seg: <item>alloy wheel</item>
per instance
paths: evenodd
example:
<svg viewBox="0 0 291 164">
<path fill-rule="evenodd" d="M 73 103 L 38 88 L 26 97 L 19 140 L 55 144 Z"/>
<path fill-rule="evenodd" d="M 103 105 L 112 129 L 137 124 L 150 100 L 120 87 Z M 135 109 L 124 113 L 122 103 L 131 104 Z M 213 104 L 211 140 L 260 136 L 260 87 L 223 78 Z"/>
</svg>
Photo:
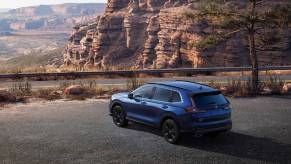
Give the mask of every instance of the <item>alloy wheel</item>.
<svg viewBox="0 0 291 164">
<path fill-rule="evenodd" d="M 167 120 L 163 123 L 162 129 L 163 135 L 167 142 L 174 144 L 175 143 L 178 141 L 180 131 L 179 133 L 179 130 L 178 125 L 173 120 L 169 119 Z"/>
<path fill-rule="evenodd" d="M 118 126 L 121 127 L 126 125 L 127 123 L 126 116 L 124 111 L 121 106 L 117 106 L 119 105 L 115 106 L 114 106 L 112 111 L 112 115 L 114 123 Z"/>
</svg>

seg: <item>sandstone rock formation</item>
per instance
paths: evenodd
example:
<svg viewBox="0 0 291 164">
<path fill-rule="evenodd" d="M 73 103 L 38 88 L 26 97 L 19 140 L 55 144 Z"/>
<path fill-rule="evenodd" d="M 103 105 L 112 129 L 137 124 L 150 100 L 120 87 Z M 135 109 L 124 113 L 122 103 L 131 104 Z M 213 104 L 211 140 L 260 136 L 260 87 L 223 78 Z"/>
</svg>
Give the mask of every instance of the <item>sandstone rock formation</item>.
<svg viewBox="0 0 291 164">
<path fill-rule="evenodd" d="M 287 92 L 291 92 L 291 83 L 286 83 L 285 85 L 284 83 L 283 90 L 283 91 Z"/>
<path fill-rule="evenodd" d="M 85 89 L 81 86 L 79 85 L 74 85 L 67 87 L 64 91 L 65 94 L 70 95 L 79 95 L 83 94 Z"/>
<path fill-rule="evenodd" d="M 187 19 L 182 14 L 187 10 L 195 10 L 195 5 L 191 4 L 189 0 L 109 0 L 104 14 L 98 18 L 94 25 L 86 25 L 82 27 L 77 27 L 70 40 L 64 55 L 65 65 L 93 67 L 97 69 L 132 68 L 164 68 L 187 67 L 239 66 L 249 65 L 248 50 L 246 40 L 239 34 L 215 46 L 202 51 L 193 47 L 190 43 L 195 43 L 202 39 L 209 28 L 208 22 L 198 22 Z M 275 48 L 264 48 L 259 53 L 260 65 L 284 65 L 291 64 L 290 43 L 291 32 L 287 31 L 284 39 L 284 43 L 280 45 L 280 52 Z M 278 45 L 273 46 L 278 48 Z"/>
</svg>

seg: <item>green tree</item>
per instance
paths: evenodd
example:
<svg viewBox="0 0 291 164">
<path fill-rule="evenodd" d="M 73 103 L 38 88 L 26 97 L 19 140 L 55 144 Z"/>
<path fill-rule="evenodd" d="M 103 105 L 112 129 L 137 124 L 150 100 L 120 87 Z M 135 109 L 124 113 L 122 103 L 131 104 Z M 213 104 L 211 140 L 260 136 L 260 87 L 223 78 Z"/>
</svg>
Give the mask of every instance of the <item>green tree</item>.
<svg viewBox="0 0 291 164">
<path fill-rule="evenodd" d="M 257 53 L 257 49 L 256 38 L 262 36 L 260 31 L 268 29 L 277 29 L 281 30 L 288 27 L 290 23 L 291 13 L 291 6 L 289 1 L 283 3 L 264 0 L 191 0 L 194 5 L 196 10 L 186 11 L 182 14 L 189 19 L 194 19 L 200 21 L 207 21 L 213 28 L 218 29 L 224 29 L 223 32 L 213 32 L 215 36 L 219 36 L 215 40 L 209 43 L 216 44 L 225 39 L 237 33 L 247 36 L 248 43 L 249 55 L 251 61 L 252 69 L 252 95 L 258 95 L 259 77 L 259 68 Z"/>
</svg>

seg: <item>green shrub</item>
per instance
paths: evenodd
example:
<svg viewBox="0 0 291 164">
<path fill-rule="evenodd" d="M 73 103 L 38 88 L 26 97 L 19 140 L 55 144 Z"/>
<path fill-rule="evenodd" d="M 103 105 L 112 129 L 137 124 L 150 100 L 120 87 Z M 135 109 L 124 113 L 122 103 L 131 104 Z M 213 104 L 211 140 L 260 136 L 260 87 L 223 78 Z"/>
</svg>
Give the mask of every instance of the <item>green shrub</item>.
<svg viewBox="0 0 291 164">
<path fill-rule="evenodd" d="M 189 10 L 187 10 L 183 12 L 182 15 L 184 18 L 188 19 L 192 19 L 196 18 L 195 13 L 194 15 L 193 11 Z"/>
<path fill-rule="evenodd" d="M 222 41 L 224 40 L 219 36 L 213 35 L 212 35 L 210 36 L 209 36 L 197 42 L 191 42 L 189 43 L 191 47 L 193 47 L 199 50 L 204 50 L 211 47 L 216 45 Z"/>
</svg>

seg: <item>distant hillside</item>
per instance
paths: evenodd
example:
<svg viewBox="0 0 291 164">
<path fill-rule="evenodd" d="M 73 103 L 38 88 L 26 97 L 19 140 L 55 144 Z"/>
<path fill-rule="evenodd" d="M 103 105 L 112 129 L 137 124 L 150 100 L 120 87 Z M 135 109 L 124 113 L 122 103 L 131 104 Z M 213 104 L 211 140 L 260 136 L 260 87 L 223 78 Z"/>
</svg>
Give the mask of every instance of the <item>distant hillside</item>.
<svg viewBox="0 0 291 164">
<path fill-rule="evenodd" d="M 43 5 L 30 7 L 26 7 L 15 9 L 13 9 L 3 13 L 0 13 L 0 31 L 15 30 L 59 30 L 70 29 L 73 25 L 78 24 L 86 23 L 94 20 L 97 15 L 103 13 L 106 6 L 106 4 L 100 3 L 93 3 L 75 4 L 70 4 L 48 5 Z"/>
<path fill-rule="evenodd" d="M 0 13 L 7 12 L 11 9 L 5 8 L 0 8 Z"/>
<path fill-rule="evenodd" d="M 19 68 L 19 69 L 23 68 L 36 67 L 40 67 L 51 66 L 58 67 L 63 64 L 62 52 L 63 48 L 58 48 L 58 49 L 47 51 L 47 52 L 43 54 L 33 53 L 27 55 L 23 55 L 19 56 L 6 60 L 0 60 L 0 71 L 2 71 L 6 69 L 14 69 Z"/>
<path fill-rule="evenodd" d="M 11 35 L 5 36 L 0 36 L 0 60 L 5 60 L 13 58 L 20 56 L 32 54 L 36 54 L 41 55 L 46 54 L 51 51 L 59 48 L 64 46 L 67 41 L 69 37 L 69 33 L 64 32 L 60 31 L 22 31 L 20 32 L 14 31 L 10 33 L 12 34 Z"/>
<path fill-rule="evenodd" d="M 46 16 L 59 15 L 66 16 L 64 15 L 71 16 L 89 15 L 93 14 L 102 13 L 104 10 L 106 6 L 104 3 L 86 3 L 82 4 L 70 3 L 69 4 L 49 5 L 42 5 L 38 6 L 26 7 L 10 10 L 8 13 L 16 16 L 20 16 L 24 17 L 29 16 L 35 17 L 40 16 Z"/>
<path fill-rule="evenodd" d="M 0 31 L 11 31 L 9 21 L 5 20 L 0 20 Z"/>
</svg>

